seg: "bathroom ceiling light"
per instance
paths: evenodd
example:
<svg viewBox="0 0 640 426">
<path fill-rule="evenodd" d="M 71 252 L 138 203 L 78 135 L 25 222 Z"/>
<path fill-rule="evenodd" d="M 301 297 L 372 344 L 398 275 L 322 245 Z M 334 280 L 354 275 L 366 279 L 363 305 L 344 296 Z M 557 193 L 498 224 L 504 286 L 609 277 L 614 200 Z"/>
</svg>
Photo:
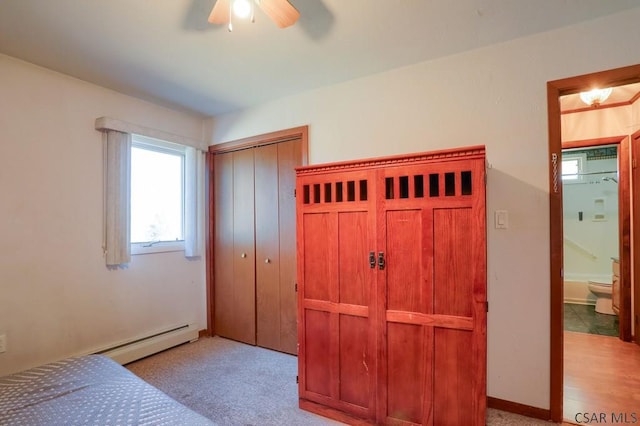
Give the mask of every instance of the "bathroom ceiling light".
<svg viewBox="0 0 640 426">
<path fill-rule="evenodd" d="M 582 101 L 586 104 L 590 106 L 597 107 L 602 103 L 609 97 L 612 92 L 612 87 L 602 89 L 593 89 L 589 91 L 583 92 L 580 93 L 580 97 Z"/>
</svg>

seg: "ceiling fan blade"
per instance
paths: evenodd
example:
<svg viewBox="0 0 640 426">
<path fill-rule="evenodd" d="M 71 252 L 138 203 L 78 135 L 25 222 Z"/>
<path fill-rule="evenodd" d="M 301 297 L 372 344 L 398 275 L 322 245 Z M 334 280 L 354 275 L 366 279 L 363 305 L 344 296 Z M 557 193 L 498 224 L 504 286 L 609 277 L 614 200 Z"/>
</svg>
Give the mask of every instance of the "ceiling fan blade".
<svg viewBox="0 0 640 426">
<path fill-rule="evenodd" d="M 294 24 L 298 19 L 300 15 L 299 11 L 287 0 L 259 0 L 258 3 L 261 8 L 264 12 L 267 15 L 281 28 L 285 28 Z"/>
<path fill-rule="evenodd" d="M 213 24 L 227 24 L 230 20 L 230 14 L 231 0 L 217 0 L 207 21 Z"/>
</svg>

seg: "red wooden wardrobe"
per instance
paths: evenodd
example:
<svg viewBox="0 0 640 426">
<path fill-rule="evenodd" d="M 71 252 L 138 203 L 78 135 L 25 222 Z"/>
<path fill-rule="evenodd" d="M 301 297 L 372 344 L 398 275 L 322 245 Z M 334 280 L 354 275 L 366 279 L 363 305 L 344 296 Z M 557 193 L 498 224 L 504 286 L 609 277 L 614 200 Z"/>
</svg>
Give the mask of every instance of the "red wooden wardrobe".
<svg viewBox="0 0 640 426">
<path fill-rule="evenodd" d="M 381 424 L 480 425 L 485 423 L 486 399 L 486 268 L 485 151 L 483 145 L 459 149 L 305 167 L 297 169 L 297 210 L 299 386 L 300 407 L 349 423 L 362 421 Z"/>
</svg>

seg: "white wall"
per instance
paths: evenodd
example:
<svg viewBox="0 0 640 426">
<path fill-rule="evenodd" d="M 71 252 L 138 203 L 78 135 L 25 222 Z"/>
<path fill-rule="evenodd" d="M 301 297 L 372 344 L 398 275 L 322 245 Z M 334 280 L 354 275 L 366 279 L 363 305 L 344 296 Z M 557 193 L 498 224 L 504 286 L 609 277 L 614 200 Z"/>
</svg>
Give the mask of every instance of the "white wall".
<svg viewBox="0 0 640 426">
<path fill-rule="evenodd" d="M 1 55 L 0 56 L 0 332 L 7 335 L 8 351 L 0 355 L 0 375 L 139 336 L 173 325 L 191 322 L 205 329 L 205 268 L 203 259 L 187 261 L 181 252 L 135 256 L 127 269 L 107 271 L 102 253 L 103 157 L 101 134 L 93 128 L 96 117 L 108 116 L 202 141 L 202 118 L 167 109 Z"/>
<path fill-rule="evenodd" d="M 634 111 L 637 101 L 632 105 L 610 108 L 595 109 L 578 113 L 564 114 L 561 117 L 562 141 L 567 142 L 577 141 L 608 137 L 629 135 L 633 133 L 634 129 L 638 128 L 638 118 L 637 109 L 634 120 Z"/>
<path fill-rule="evenodd" d="M 614 16 L 392 71 L 285 98 L 244 111 L 215 118 L 210 143 L 219 143 L 253 135 L 306 124 L 310 125 L 310 163 L 319 163 L 479 144 L 486 144 L 489 163 L 487 194 L 488 224 L 488 286 L 490 305 L 488 321 L 488 394 L 494 397 L 542 408 L 549 408 L 550 339 L 549 334 L 549 265 L 548 136 L 546 98 L 547 81 L 639 63 L 640 7 Z M 509 211 L 509 230 L 497 230 L 492 227 L 494 210 Z"/>
</svg>

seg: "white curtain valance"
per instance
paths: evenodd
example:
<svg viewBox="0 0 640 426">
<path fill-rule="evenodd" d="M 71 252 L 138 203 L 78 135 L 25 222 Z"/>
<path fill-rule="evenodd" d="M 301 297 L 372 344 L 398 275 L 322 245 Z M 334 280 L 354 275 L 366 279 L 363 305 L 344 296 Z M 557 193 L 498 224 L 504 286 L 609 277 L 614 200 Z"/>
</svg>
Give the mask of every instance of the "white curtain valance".
<svg viewBox="0 0 640 426">
<path fill-rule="evenodd" d="M 156 129 L 150 128 L 116 119 L 109 117 L 100 117 L 95 120 L 95 129 L 103 132 L 113 130 L 125 133 L 135 134 L 145 136 L 195 148 L 203 151 L 207 151 L 208 147 L 205 142 L 197 140 Z"/>
</svg>

